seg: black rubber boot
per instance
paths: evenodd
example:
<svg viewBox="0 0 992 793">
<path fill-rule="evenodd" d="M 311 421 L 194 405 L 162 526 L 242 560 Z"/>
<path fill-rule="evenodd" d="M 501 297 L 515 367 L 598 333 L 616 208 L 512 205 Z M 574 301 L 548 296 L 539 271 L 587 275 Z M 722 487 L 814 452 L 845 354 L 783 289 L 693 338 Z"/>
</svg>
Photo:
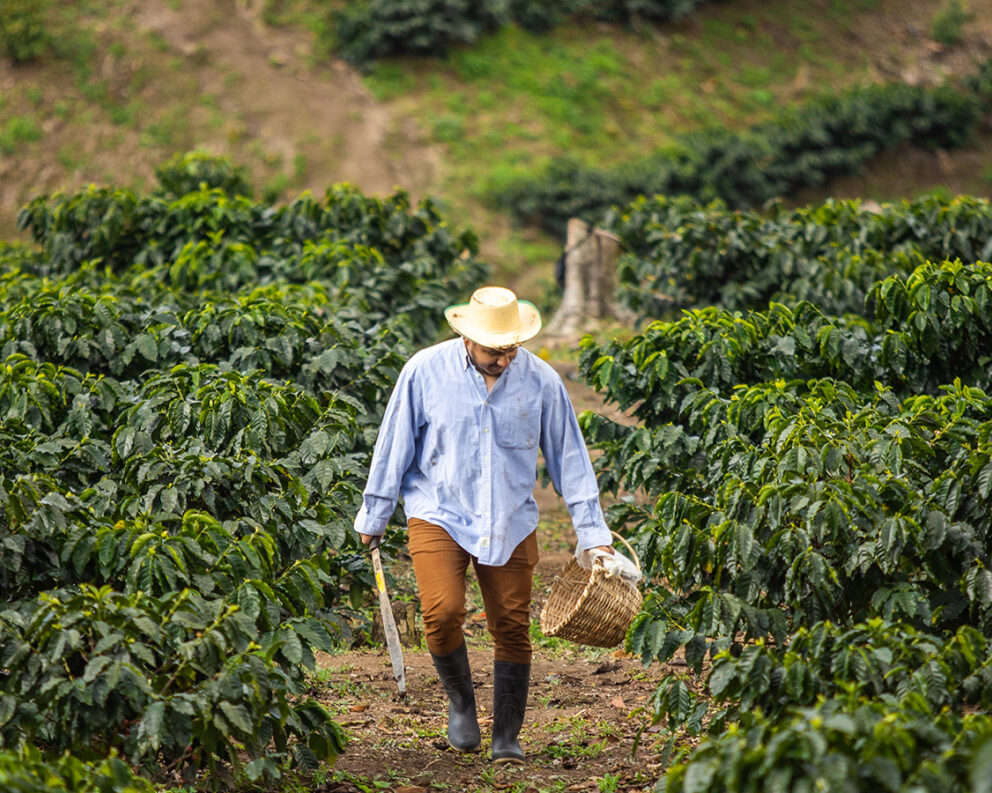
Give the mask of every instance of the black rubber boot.
<svg viewBox="0 0 992 793">
<path fill-rule="evenodd" d="M 447 738 L 451 747 L 458 751 L 469 752 L 476 750 L 481 742 L 481 736 L 477 718 L 475 698 L 466 646 L 464 642 L 459 648 L 444 656 L 431 656 L 443 687 L 449 699 Z"/>
<path fill-rule="evenodd" d="M 492 760 L 494 764 L 507 763 L 523 763 L 524 755 L 517 739 L 522 725 L 526 707 L 531 665 L 495 660 L 494 665 L 494 693 L 492 747 Z"/>
</svg>

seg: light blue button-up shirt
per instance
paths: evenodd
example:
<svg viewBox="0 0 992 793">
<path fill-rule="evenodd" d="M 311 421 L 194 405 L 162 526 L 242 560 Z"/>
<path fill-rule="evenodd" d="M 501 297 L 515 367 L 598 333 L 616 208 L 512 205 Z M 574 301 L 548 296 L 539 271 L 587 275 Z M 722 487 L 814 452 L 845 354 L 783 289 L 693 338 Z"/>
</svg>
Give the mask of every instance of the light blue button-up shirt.
<svg viewBox="0 0 992 793">
<path fill-rule="evenodd" d="M 568 394 L 558 374 L 544 361 L 521 348 L 488 393 L 483 376 L 470 362 L 460 337 L 419 351 L 403 367 L 388 403 L 376 443 L 362 505 L 354 525 L 361 534 L 382 535 L 401 495 L 406 514 L 442 526 L 462 548 L 485 565 L 500 566 L 537 526 L 538 510 L 533 494 L 536 483 L 538 449 L 542 452 L 552 481 L 569 510 L 580 549 L 613 543 L 600 506 L 598 485 Z"/>
</svg>

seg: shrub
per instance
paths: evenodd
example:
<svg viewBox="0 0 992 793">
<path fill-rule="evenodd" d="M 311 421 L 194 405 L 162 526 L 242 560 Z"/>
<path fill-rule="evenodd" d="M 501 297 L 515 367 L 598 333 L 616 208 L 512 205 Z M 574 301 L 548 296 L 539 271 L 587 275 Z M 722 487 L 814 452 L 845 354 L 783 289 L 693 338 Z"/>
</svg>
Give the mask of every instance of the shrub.
<svg viewBox="0 0 992 793">
<path fill-rule="evenodd" d="M 4 0 L 0 13 L 0 52 L 16 63 L 24 63 L 40 57 L 48 50 L 49 38 L 45 25 L 48 4 L 47 0 Z"/>
<path fill-rule="evenodd" d="M 66 754 L 50 759 L 45 759 L 38 750 L 29 746 L 23 746 L 18 749 L 0 751 L 0 788 L 7 793 L 152 793 L 154 789 L 148 781 L 135 775 L 127 764 L 116 756 L 94 763 L 87 763 Z"/>
<path fill-rule="evenodd" d="M 948 637 L 928 634 L 906 624 L 877 618 L 847 627 L 824 621 L 799 630 L 780 645 L 760 639 L 746 645 L 735 641 L 715 654 L 706 681 L 707 697 L 696 693 L 678 675 L 665 676 L 652 697 L 654 723 L 666 721 L 670 729 L 685 728 L 695 735 L 704 729 L 712 736 L 719 736 L 729 725 L 747 719 L 747 713 L 759 712 L 776 721 L 795 709 L 812 707 L 821 699 L 843 696 L 915 701 L 937 713 L 945 708 L 959 714 L 972 707 L 989 708 L 992 668 L 989 641 L 980 631 L 964 626 Z"/>
<path fill-rule="evenodd" d="M 980 120 L 982 104 L 978 96 L 947 85 L 931 88 L 895 83 L 854 88 L 835 95 L 824 95 L 779 113 L 773 120 L 739 132 L 720 127 L 680 137 L 673 146 L 647 159 L 610 170 L 587 169 L 566 158 L 553 162 L 545 173 L 510 186 L 494 195 L 492 200 L 524 222 L 535 223 L 559 234 L 570 217 L 581 217 L 591 222 L 602 222 L 610 207 L 627 204 L 640 195 L 688 195 L 704 201 L 718 197 L 734 207 L 757 206 L 775 197 L 787 195 L 801 187 L 820 184 L 833 176 L 852 172 L 883 149 L 907 142 L 931 148 L 953 148 L 966 141 Z"/>
<path fill-rule="evenodd" d="M 187 589 L 159 599 L 140 592 L 127 595 L 84 584 L 80 587 L 41 594 L 29 618 L 9 612 L 0 619 L 0 659 L 5 673 L 0 684 L 0 704 L 14 703 L 17 707 L 0 730 L 0 737 L 7 746 L 19 739 L 31 739 L 60 752 L 70 751 L 80 758 L 99 759 L 113 749 L 153 774 L 164 766 L 176 769 L 216 769 L 219 763 L 242 763 L 242 752 L 276 774 L 275 754 L 312 769 L 318 759 L 333 759 L 344 750 L 344 734 L 318 702 L 303 696 L 302 674 L 295 666 L 303 657 L 298 629 L 312 641 L 315 635 L 300 621 L 290 621 L 279 631 L 260 636 L 248 607 L 204 598 Z"/>
<path fill-rule="evenodd" d="M 834 201 L 790 211 L 776 205 L 769 212 L 733 211 L 719 200 L 704 204 L 693 198 L 658 196 L 636 200 L 613 225 L 626 251 L 618 265 L 619 298 L 641 316 L 660 317 L 677 308 L 719 304 L 728 309 L 765 308 L 771 299 L 780 302 L 813 301 L 827 313 L 869 315 L 865 299 L 874 282 L 890 274 L 911 272 L 924 259 L 937 262 L 959 258 L 965 262 L 992 259 L 992 208 L 987 200 L 963 196 L 947 199 L 934 196 L 882 205 L 879 212 L 868 212 L 859 201 Z"/>
<path fill-rule="evenodd" d="M 985 714 L 960 715 L 944 711 L 932 712 L 923 705 L 891 698 L 883 701 L 840 697 L 819 702 L 815 706 L 791 711 L 786 718 L 770 719 L 758 711 L 718 737 L 705 740 L 667 771 L 656 787 L 658 793 L 722 793 L 729 790 L 748 793 L 827 790 L 838 793 L 871 793 L 910 790 L 941 791 L 981 790 L 986 780 L 976 772 L 989 768 L 989 747 L 992 740 L 992 720 Z"/>
<path fill-rule="evenodd" d="M 203 189 L 218 189 L 232 197 L 238 195 L 251 196 L 252 192 L 247 171 L 243 166 L 234 166 L 228 158 L 200 152 L 176 154 L 173 158 L 155 168 L 155 174 L 160 184 L 162 194 L 174 198 Z"/>
<path fill-rule="evenodd" d="M 963 37 L 963 26 L 973 17 L 962 6 L 960 0 L 948 0 L 936 13 L 933 18 L 931 28 L 931 35 L 933 39 L 944 46 L 951 47 L 959 43 Z"/>
<path fill-rule="evenodd" d="M 334 12 L 336 48 L 342 57 L 358 66 L 379 58 L 397 54 L 443 55 L 451 45 L 472 43 L 486 33 L 497 29 L 508 21 L 507 8 L 504 0 L 377 0 L 349 3 L 342 11 Z"/>
<path fill-rule="evenodd" d="M 381 412 L 410 344 L 435 340 L 442 306 L 472 290 L 482 276 L 473 235 L 452 231 L 429 200 L 413 207 L 403 193 L 374 200 L 347 186 L 330 189 L 324 201 L 307 196 L 279 209 L 242 195 L 245 173 L 224 160 L 197 154 L 175 158 L 158 169 L 163 189 L 150 195 L 96 186 L 70 196 L 37 199 L 20 216 L 36 245 L 0 245 L 0 352 L 0 602 L 0 749 L 29 745 L 120 769 L 122 757 L 153 775 L 181 768 L 190 778 L 203 770 L 269 784 L 291 763 L 308 770 L 340 753 L 344 735 L 323 707 L 308 697 L 304 669 L 314 665 L 314 651 L 351 639 L 349 620 L 373 582 L 351 526 Z M 102 766 L 83 765 L 68 770 L 92 774 L 100 793 L 130 793 L 124 776 L 104 780 Z M 0 755 L 0 788 L 22 790 L 4 776 L 7 755 Z"/>
<path fill-rule="evenodd" d="M 982 103 L 985 112 L 989 112 L 992 107 L 992 58 L 984 62 L 977 73 L 968 77 L 967 82 L 968 88 L 976 94 Z"/>
<path fill-rule="evenodd" d="M 377 59 L 394 55 L 428 55 L 443 56 L 451 46 L 468 44 L 512 21 L 531 31 L 544 33 L 577 14 L 587 13 L 597 18 L 630 24 L 638 20 L 663 21 L 683 15 L 697 6 L 703 0 L 551 0 L 547 3 L 536 0 L 361 0 L 347 5 L 344 10 L 333 13 L 335 49 L 345 59 L 358 66 L 364 66 Z"/>
</svg>

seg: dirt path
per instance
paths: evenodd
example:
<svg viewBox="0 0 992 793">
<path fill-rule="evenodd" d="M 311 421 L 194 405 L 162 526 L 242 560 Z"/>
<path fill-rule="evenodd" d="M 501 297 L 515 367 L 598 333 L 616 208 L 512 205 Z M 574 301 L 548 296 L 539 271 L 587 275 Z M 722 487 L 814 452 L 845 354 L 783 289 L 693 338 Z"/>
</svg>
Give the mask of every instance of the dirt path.
<svg viewBox="0 0 992 793">
<path fill-rule="evenodd" d="M 479 753 L 464 755 L 451 750 L 445 741 L 446 701 L 426 650 L 405 650 L 407 698 L 398 701 L 387 656 L 381 651 L 352 652 L 326 659 L 329 677 L 320 694 L 352 737 L 348 749 L 336 764 L 340 779 L 324 787 L 325 791 L 359 791 L 361 781 L 389 782 L 393 791 L 409 793 L 443 789 L 462 791 L 505 789 L 524 791 L 648 790 L 662 771 L 654 747 L 666 734 L 648 725 L 641 711 L 656 685 L 657 670 L 644 670 L 638 660 L 577 650 L 539 648 L 534 656 L 527 714 L 520 741 L 528 758 L 526 765 L 494 769 L 488 759 L 492 693 L 492 648 L 479 637 L 471 639 L 470 661 L 473 667 L 483 744 Z M 635 750 L 635 742 L 643 727 L 647 728 Z"/>
<path fill-rule="evenodd" d="M 535 651 L 527 715 L 520 739 L 529 761 L 523 766 L 494 769 L 488 759 L 492 712 L 492 647 L 478 590 L 470 573 L 466 631 L 484 741 L 479 753 L 462 755 L 449 748 L 445 739 L 446 700 L 426 649 L 421 645 L 404 649 L 407 697 L 398 699 L 388 656 L 381 646 L 319 657 L 321 673 L 314 693 L 329 706 L 352 738 L 348 749 L 336 764 L 337 778 L 320 789 L 327 793 L 357 793 L 375 783 L 398 793 L 423 793 L 430 790 L 479 791 L 506 790 L 518 793 L 543 793 L 547 791 L 649 791 L 663 770 L 657 752 L 669 736 L 663 727 L 650 725 L 650 696 L 664 674 L 688 674 L 686 667 L 648 666 L 619 650 L 587 648 L 542 636 L 536 626 L 553 579 L 569 558 L 575 540 L 563 502 L 551 488 L 535 490 L 542 519 L 538 532 L 541 558 L 536 570 L 532 618 Z M 575 364 L 557 361 L 553 364 L 562 376 L 577 410 L 594 409 L 623 421 L 619 412 L 603 406 L 601 397 L 575 377 Z M 391 593 L 394 601 L 416 598 L 409 558 L 404 555 L 387 563 L 395 580 Z"/>
<path fill-rule="evenodd" d="M 355 72 L 338 60 L 319 68 L 308 65 L 309 51 L 299 31 L 265 26 L 261 20 L 262 2 L 246 0 L 183 4 L 178 10 L 165 0 L 149 0 L 136 9 L 136 21 L 142 29 L 157 34 L 177 50 L 191 56 L 202 53 L 205 62 L 199 71 L 203 93 L 219 97 L 223 109 L 249 127 L 239 133 L 259 141 L 266 151 L 276 153 L 288 164 L 301 155 L 307 164 L 301 187 L 319 194 L 330 184 L 347 180 L 369 194 L 385 194 L 400 186 L 417 196 L 435 182 L 440 156 L 429 146 L 418 147 L 416 130 L 405 130 L 403 150 L 389 146 L 394 123 L 388 112 L 372 100 Z M 243 75 L 245 79 L 231 82 L 230 75 Z"/>
<path fill-rule="evenodd" d="M 492 723 L 492 648 L 480 602 L 470 577 L 470 602 L 466 631 L 484 741 L 479 753 L 464 755 L 451 750 L 445 741 L 446 699 L 424 646 L 404 649 L 407 695 L 402 701 L 397 695 L 388 656 L 381 646 L 318 658 L 323 673 L 314 693 L 329 706 L 350 735 L 350 746 L 336 764 L 336 779 L 321 788 L 327 792 L 356 793 L 372 782 L 399 793 L 421 793 L 432 790 L 478 791 L 501 790 L 529 793 L 552 791 L 649 791 L 663 769 L 657 752 L 669 736 L 661 726 L 651 726 L 649 698 L 661 676 L 674 670 L 657 664 L 645 669 L 639 660 L 617 650 L 586 648 L 534 634 L 535 649 L 527 713 L 520 740 L 528 759 L 524 766 L 494 768 L 489 761 L 489 735 Z M 543 555 L 536 571 L 532 621 L 536 625 L 554 575 L 569 558 L 561 548 L 569 532 L 560 512 L 551 507 L 544 512 L 552 519 L 538 530 Z M 407 558 L 391 561 L 391 571 L 399 577 L 395 597 L 413 596 Z"/>
</svg>

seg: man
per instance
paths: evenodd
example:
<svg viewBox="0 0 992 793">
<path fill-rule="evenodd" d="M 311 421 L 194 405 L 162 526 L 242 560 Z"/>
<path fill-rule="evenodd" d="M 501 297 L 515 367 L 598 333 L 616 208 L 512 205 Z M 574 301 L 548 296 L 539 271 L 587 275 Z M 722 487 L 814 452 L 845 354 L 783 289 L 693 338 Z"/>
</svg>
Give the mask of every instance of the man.
<svg viewBox="0 0 992 793">
<path fill-rule="evenodd" d="M 355 528 L 366 545 L 383 533 L 401 494 L 408 521 L 408 545 L 415 571 L 429 650 L 449 701 L 448 742 L 456 751 L 476 751 L 481 741 L 464 633 L 466 571 L 470 560 L 476 572 L 494 645 L 493 763 L 524 761 L 518 738 L 526 706 L 531 660 L 529 631 L 532 578 L 538 555 L 536 532 L 538 512 L 534 497 L 538 450 L 542 451 L 551 479 L 570 512 L 580 551 L 590 548 L 612 554 L 611 536 L 603 517 L 596 480 L 569 397 L 558 374 L 543 361 L 518 346 L 538 334 L 542 322 L 537 308 L 502 287 L 484 287 L 474 292 L 469 303 L 447 307 L 444 316 L 460 337 L 417 352 L 403 367 L 386 408 Z"/>
</svg>

